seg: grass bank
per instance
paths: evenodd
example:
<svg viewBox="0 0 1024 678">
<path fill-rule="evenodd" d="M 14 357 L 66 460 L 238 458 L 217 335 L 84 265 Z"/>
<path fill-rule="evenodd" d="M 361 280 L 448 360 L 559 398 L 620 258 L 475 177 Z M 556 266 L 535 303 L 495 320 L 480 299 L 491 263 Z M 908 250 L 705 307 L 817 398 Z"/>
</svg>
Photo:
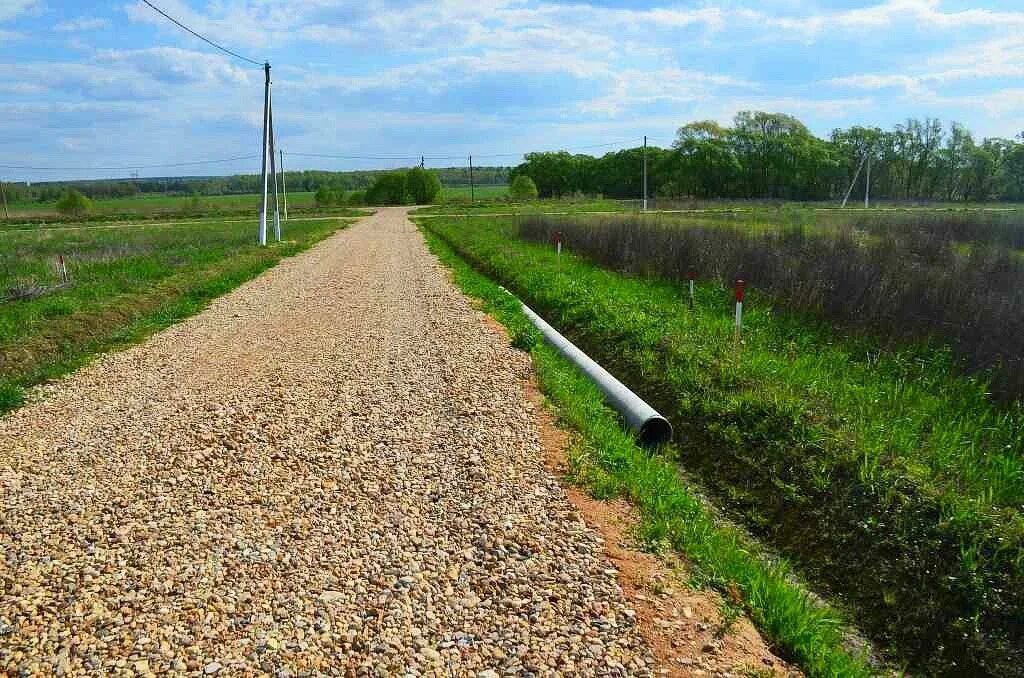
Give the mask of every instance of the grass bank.
<svg viewBox="0 0 1024 678">
<path fill-rule="evenodd" d="M 1024 414 L 992 405 L 983 382 L 957 376 L 950 354 L 919 345 L 886 351 L 868 336 L 842 336 L 810 317 L 774 311 L 758 293 L 749 296 L 743 346 L 733 345 L 729 295 L 717 282 L 698 285 L 695 309 L 687 309 L 685 289 L 672 282 L 623 276 L 567 254 L 558 259 L 550 248 L 516 239 L 516 219 L 425 219 L 421 222 L 479 269 L 508 286 L 615 373 L 623 376 L 671 418 L 684 442 L 669 453 L 701 477 L 722 503 L 754 532 L 784 553 L 819 589 L 842 600 L 861 628 L 916 670 L 939 675 L 1024 675 L 1024 519 L 1024 473 L 1020 472 Z"/>
<path fill-rule="evenodd" d="M 0 413 L 22 404 L 25 388 L 60 376 L 87 362 L 94 354 L 137 341 L 203 309 L 207 303 L 276 264 L 281 259 L 304 250 L 352 221 L 342 220 L 290 221 L 284 226 L 285 241 L 262 249 L 255 244 L 252 226 L 208 220 L 183 225 L 148 225 L 129 229 L 37 230 L 6 233 L 0 243 Z M 64 257 L 70 280 L 62 284 L 56 265 L 59 255 Z"/>
<path fill-rule="evenodd" d="M 622 429 L 615 414 L 603 404 L 600 392 L 574 367 L 542 341 L 513 298 L 462 260 L 442 237 L 426 229 L 429 248 L 453 271 L 456 282 L 466 293 L 483 301 L 485 309 L 509 329 L 514 345 L 531 353 L 541 389 L 555 408 L 560 420 L 577 432 L 571 453 L 575 479 L 599 497 L 624 496 L 640 509 L 642 536 L 653 545 L 667 542 L 684 553 L 709 583 L 724 591 L 740 592 L 743 604 L 753 620 L 781 654 L 799 664 L 811 676 L 868 676 L 872 673 L 864 660 L 843 648 L 843 620 L 832 608 L 814 603 L 806 591 L 794 583 L 786 563 L 772 562 L 738 532 L 715 522 L 699 499 L 690 492 L 671 463 L 638 448 L 630 435 Z"/>
</svg>

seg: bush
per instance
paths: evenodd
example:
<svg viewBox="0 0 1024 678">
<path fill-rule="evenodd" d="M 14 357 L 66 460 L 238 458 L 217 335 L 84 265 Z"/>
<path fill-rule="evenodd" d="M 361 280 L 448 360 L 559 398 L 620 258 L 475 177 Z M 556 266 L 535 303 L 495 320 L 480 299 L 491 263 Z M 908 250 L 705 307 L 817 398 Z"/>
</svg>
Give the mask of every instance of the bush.
<svg viewBox="0 0 1024 678">
<path fill-rule="evenodd" d="M 510 189 L 510 194 L 513 199 L 520 200 L 535 200 L 538 196 L 538 190 L 533 180 L 528 175 L 518 175 L 512 183 Z"/>
<path fill-rule="evenodd" d="M 347 196 L 346 201 L 347 205 L 356 207 L 366 205 L 366 191 L 353 191 Z"/>
<path fill-rule="evenodd" d="M 79 217 L 84 216 L 92 209 L 92 202 L 77 190 L 69 189 L 61 197 L 56 203 L 56 207 L 60 213 L 69 216 Z"/>
<path fill-rule="evenodd" d="M 407 173 L 403 171 L 395 171 L 379 175 L 366 193 L 366 203 L 372 205 L 400 205 L 408 203 Z"/>
<path fill-rule="evenodd" d="M 327 207 L 334 205 L 338 205 L 343 203 L 344 193 L 332 187 L 325 185 L 321 185 L 317 190 L 314 197 L 315 203 L 318 208 Z"/>
<path fill-rule="evenodd" d="M 442 189 L 440 182 L 434 173 L 421 168 L 415 168 L 406 173 L 406 190 L 413 202 L 420 205 L 433 203 Z"/>
</svg>

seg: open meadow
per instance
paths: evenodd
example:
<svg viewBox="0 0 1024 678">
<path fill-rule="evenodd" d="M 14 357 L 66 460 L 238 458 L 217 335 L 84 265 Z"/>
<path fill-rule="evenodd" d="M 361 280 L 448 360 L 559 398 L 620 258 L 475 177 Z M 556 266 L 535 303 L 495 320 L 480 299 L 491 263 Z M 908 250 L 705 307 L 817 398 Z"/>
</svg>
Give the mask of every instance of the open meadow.
<svg viewBox="0 0 1024 678">
<path fill-rule="evenodd" d="M 934 674 L 1022 676 L 1021 633 L 1024 625 L 1024 421 L 1018 320 L 1024 310 L 1024 268 L 1020 255 L 1023 213 L 913 211 L 848 213 L 791 208 L 708 215 L 606 215 L 422 218 L 421 227 L 457 257 L 512 291 L 669 417 L 679 440 L 659 453 L 675 463 L 690 483 L 765 545 L 789 560 L 817 592 L 833 602 L 898 666 Z M 665 491 L 623 477 L 624 459 L 596 452 L 592 459 L 613 494 L 625 494 L 643 506 Z M 718 584 L 737 587 L 745 604 L 768 621 L 773 614 L 756 581 L 731 573 Z M 748 281 L 741 341 L 734 337 L 732 282 L 739 277 Z M 708 551 L 695 540 L 672 540 L 685 551 Z M 557 231 L 566 248 L 560 258 L 550 244 Z M 692 307 L 686 282 L 691 270 L 697 279 Z M 723 556 L 708 558 L 710 570 L 721 573 Z M 655 526 L 650 535 L 655 541 L 669 534 Z"/>
</svg>

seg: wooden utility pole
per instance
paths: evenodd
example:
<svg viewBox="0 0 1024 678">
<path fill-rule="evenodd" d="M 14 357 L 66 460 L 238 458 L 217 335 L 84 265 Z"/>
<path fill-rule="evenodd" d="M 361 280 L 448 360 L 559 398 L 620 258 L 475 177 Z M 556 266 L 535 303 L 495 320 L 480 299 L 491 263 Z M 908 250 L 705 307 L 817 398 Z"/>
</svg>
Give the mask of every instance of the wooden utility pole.
<svg viewBox="0 0 1024 678">
<path fill-rule="evenodd" d="M 261 180 L 262 180 L 262 189 L 261 204 L 259 216 L 258 244 L 262 246 L 266 246 L 266 217 L 268 197 L 267 155 L 268 149 L 269 123 L 270 95 L 270 65 L 267 61 L 264 65 L 265 77 L 265 104 L 264 113 Z"/>
<path fill-rule="evenodd" d="M 473 170 L 473 166 L 472 155 L 469 155 L 469 173 L 471 192 L 471 204 L 475 202 L 475 191 Z"/>
<path fill-rule="evenodd" d="M 2 180 L 0 180 L 0 198 L 2 198 L 3 207 L 4 211 L 4 216 L 5 220 L 9 220 L 9 214 L 4 184 Z"/>
</svg>

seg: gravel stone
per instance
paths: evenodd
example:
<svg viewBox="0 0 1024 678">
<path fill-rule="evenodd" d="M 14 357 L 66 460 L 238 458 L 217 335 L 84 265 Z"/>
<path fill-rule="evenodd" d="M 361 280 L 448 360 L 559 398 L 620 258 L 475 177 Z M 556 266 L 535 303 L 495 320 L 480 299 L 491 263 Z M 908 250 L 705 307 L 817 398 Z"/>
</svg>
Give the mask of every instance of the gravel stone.
<svg viewBox="0 0 1024 678">
<path fill-rule="evenodd" d="M 0 420 L 0 674 L 109 673 L 432 675 L 588 674 L 652 675 L 654 663 L 600 545 L 543 464 L 535 414 L 523 391 L 530 369 L 528 356 L 514 350 L 451 284 L 402 209 L 385 209 L 221 297 L 205 311 L 123 352 L 107 354 L 62 380 L 34 391 L 31 403 Z"/>
</svg>

